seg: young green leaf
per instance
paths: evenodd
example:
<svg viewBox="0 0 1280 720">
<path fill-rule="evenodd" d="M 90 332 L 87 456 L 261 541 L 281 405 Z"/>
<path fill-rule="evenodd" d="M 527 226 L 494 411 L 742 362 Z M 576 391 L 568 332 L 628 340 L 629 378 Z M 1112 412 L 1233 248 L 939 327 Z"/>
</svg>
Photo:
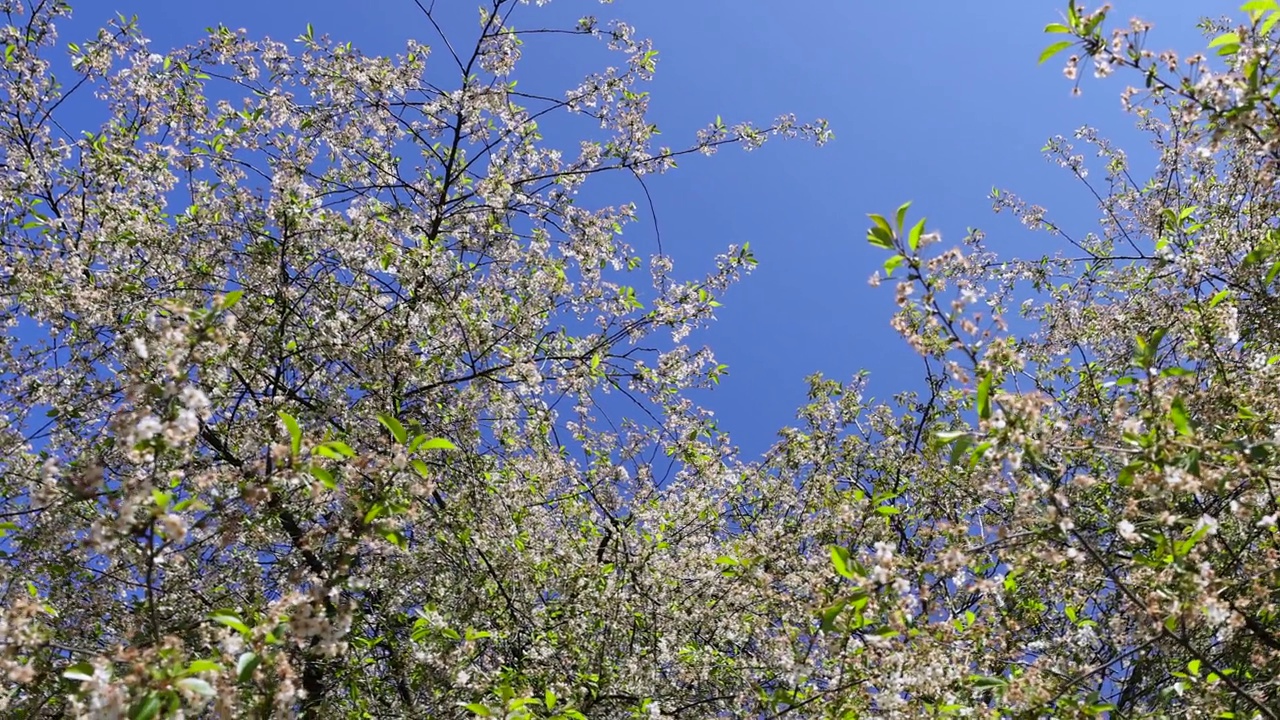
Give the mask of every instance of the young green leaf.
<svg viewBox="0 0 1280 720">
<path fill-rule="evenodd" d="M 92 680 L 95 669 L 89 662 L 79 662 L 69 667 L 62 672 L 62 677 L 69 680 L 78 681 L 87 681 Z"/>
<path fill-rule="evenodd" d="M 407 431 L 401 422 L 389 414 L 382 413 L 378 413 L 377 418 L 382 425 L 387 428 L 397 443 L 404 444 L 408 437 Z"/>
<path fill-rule="evenodd" d="M 926 222 L 926 218 L 921 218 L 911 229 L 908 235 L 908 246 L 913 252 L 918 249 L 920 241 Z"/>
<path fill-rule="evenodd" d="M 856 579 L 856 575 L 852 570 L 849 564 L 849 554 L 847 549 L 834 545 L 829 548 L 830 558 L 838 574 L 848 579 Z"/>
<path fill-rule="evenodd" d="M 251 630 L 244 622 L 234 610 L 219 610 L 210 614 L 209 619 L 237 631 L 246 637 L 251 634 Z"/>
<path fill-rule="evenodd" d="M 146 695 L 144 699 L 134 706 L 130 713 L 130 720 L 152 720 L 157 717 L 161 709 L 161 702 L 159 694 L 152 692 Z"/>
<path fill-rule="evenodd" d="M 316 448 L 316 452 L 326 457 L 339 461 L 354 457 L 358 454 L 343 441 L 333 440 L 324 443 Z"/>
<path fill-rule="evenodd" d="M 302 433 L 300 426 L 295 418 L 286 412 L 280 411 L 278 415 L 288 431 L 291 441 L 291 455 L 296 458 L 300 452 L 301 447 Z"/>
<path fill-rule="evenodd" d="M 874 226 L 882 229 L 886 232 L 892 234 L 892 228 L 888 221 L 881 215 L 872 213 L 867 216 L 874 222 Z"/>
<path fill-rule="evenodd" d="M 189 692 L 205 697 L 213 697 L 216 693 L 212 686 L 206 681 L 200 678 L 189 677 L 178 680 L 176 683 L 178 687 Z"/>
<path fill-rule="evenodd" d="M 1073 45 L 1075 41 L 1066 40 L 1054 43 L 1045 48 L 1040 54 L 1038 62 L 1042 64 L 1054 56 Z"/>
<path fill-rule="evenodd" d="M 845 601 L 841 600 L 833 604 L 822 609 L 819 614 L 821 623 L 819 624 L 824 632 L 830 633 L 835 631 L 835 621 L 848 604 Z"/>
<path fill-rule="evenodd" d="M 308 472 L 322 484 L 326 488 L 330 490 L 334 490 L 338 487 L 336 481 L 331 471 L 319 466 L 313 465 L 308 468 Z"/>
<path fill-rule="evenodd" d="M 874 246 L 887 249 L 893 249 L 893 236 L 891 232 L 882 227 L 877 226 L 869 229 L 867 238 L 869 243 Z"/>
<path fill-rule="evenodd" d="M 1003 688 L 1007 686 L 1008 682 L 1005 678 L 986 676 L 971 675 L 969 679 L 975 688 L 984 689 L 992 689 Z"/>
<path fill-rule="evenodd" d="M 183 672 L 188 675 L 196 674 L 202 672 L 216 672 L 221 670 L 221 665 L 215 661 L 207 659 L 198 659 L 189 663 Z"/>
<path fill-rule="evenodd" d="M 1241 41 L 1239 34 L 1235 32 L 1227 32 L 1213 39 L 1207 46 L 1211 48 L 1230 44 L 1239 45 Z"/>
<path fill-rule="evenodd" d="M 900 235 L 903 231 L 905 223 L 905 218 L 912 202 L 908 201 L 899 207 L 895 217 L 897 232 Z"/>
<path fill-rule="evenodd" d="M 1194 434 L 1188 413 L 1180 397 L 1175 399 L 1171 402 L 1170 413 L 1170 418 L 1179 434 L 1186 436 L 1190 436 Z"/>
<path fill-rule="evenodd" d="M 446 439 L 437 437 L 435 438 L 425 438 L 425 436 L 419 436 L 419 441 L 415 440 L 416 449 L 421 450 L 456 450 L 457 448 L 453 443 Z"/>
<path fill-rule="evenodd" d="M 983 376 L 977 387 L 976 400 L 976 407 L 978 414 L 981 419 L 987 419 L 991 417 L 990 396 L 992 382 L 990 374 Z"/>
<path fill-rule="evenodd" d="M 241 682 L 245 682 L 252 678 L 253 673 L 260 663 L 260 659 L 258 655 L 251 651 L 246 651 L 241 654 L 237 660 L 236 671 L 237 679 Z"/>
</svg>

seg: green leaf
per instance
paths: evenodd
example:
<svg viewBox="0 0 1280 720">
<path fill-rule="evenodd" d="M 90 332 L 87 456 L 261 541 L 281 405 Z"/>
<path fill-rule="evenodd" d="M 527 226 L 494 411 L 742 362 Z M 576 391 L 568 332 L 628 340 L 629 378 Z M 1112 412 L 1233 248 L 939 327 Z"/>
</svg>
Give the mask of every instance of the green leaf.
<svg viewBox="0 0 1280 720">
<path fill-rule="evenodd" d="M 69 667 L 62 672 L 62 677 L 69 680 L 78 681 L 87 681 L 92 679 L 94 672 L 94 668 L 89 662 L 79 662 Z"/>
<path fill-rule="evenodd" d="M 458 448 L 451 442 L 444 438 L 433 438 L 423 439 L 417 443 L 417 450 L 455 450 Z"/>
<path fill-rule="evenodd" d="M 335 440 L 324 443 L 316 448 L 316 452 L 322 455 L 339 461 L 356 456 L 356 452 L 342 441 Z"/>
<path fill-rule="evenodd" d="M 408 540 L 400 532 L 393 530 L 385 532 L 382 536 L 387 542 L 400 549 L 404 550 L 408 550 Z"/>
<path fill-rule="evenodd" d="M 978 383 L 976 398 L 976 407 L 978 414 L 981 419 L 987 419 L 991 417 L 990 395 L 992 383 L 990 374 L 983 376 L 982 380 Z"/>
<path fill-rule="evenodd" d="M 151 720 L 157 716 L 160 710 L 161 702 L 158 694 L 153 692 L 147 695 L 141 702 L 134 707 L 130 714 L 131 720 Z"/>
<path fill-rule="evenodd" d="M 1038 62 L 1042 64 L 1054 56 L 1073 45 L 1075 41 L 1064 40 L 1050 45 L 1041 52 Z"/>
<path fill-rule="evenodd" d="M 1199 676 L 1202 663 L 1199 658 L 1190 660 L 1187 664 L 1187 668 L 1189 673 L 1194 676 Z"/>
<path fill-rule="evenodd" d="M 251 678 L 255 670 L 259 665 L 261 661 L 257 654 L 251 651 L 246 651 L 240 655 L 237 661 L 236 669 L 237 677 L 240 682 L 246 682 Z"/>
<path fill-rule="evenodd" d="M 1117 476 L 1117 482 L 1122 487 L 1128 487 L 1132 485 L 1135 480 L 1137 473 L 1146 468 L 1143 462 L 1135 462 L 1128 465 L 1121 469 Z"/>
<path fill-rule="evenodd" d="M 842 576 L 848 579 L 856 579 L 856 575 L 852 570 L 849 564 L 849 554 L 846 548 L 834 545 L 829 548 L 830 558 L 837 572 Z"/>
<path fill-rule="evenodd" d="M 1247 254 L 1241 261 L 1242 267 L 1249 267 L 1259 263 L 1271 256 L 1271 251 L 1267 248 L 1257 248 Z"/>
<path fill-rule="evenodd" d="M 892 228 L 888 222 L 883 216 L 876 214 L 869 214 L 868 216 L 876 226 L 892 236 Z"/>
<path fill-rule="evenodd" d="M 901 513 L 901 508 L 894 505 L 883 505 L 876 508 L 876 513 L 885 516 L 895 515 Z"/>
<path fill-rule="evenodd" d="M 895 254 L 886 260 L 883 265 L 887 277 L 891 277 L 893 273 L 906 259 L 902 254 Z"/>
<path fill-rule="evenodd" d="M 1007 686 L 1008 682 L 1005 678 L 988 676 L 971 675 L 969 679 L 975 688 L 986 689 L 1003 688 Z"/>
<path fill-rule="evenodd" d="M 1280 273 L 1280 261 L 1276 261 L 1269 269 L 1264 278 L 1264 284 L 1269 285 L 1274 281 L 1278 273 Z"/>
<path fill-rule="evenodd" d="M 1241 41 L 1240 36 L 1235 32 L 1227 32 L 1217 37 L 1210 42 L 1208 46 L 1211 48 L 1230 44 L 1239 45 Z"/>
<path fill-rule="evenodd" d="M 1044 27 L 1044 32 L 1052 34 L 1070 33 L 1071 29 L 1066 25 L 1059 23 L 1050 23 Z"/>
<path fill-rule="evenodd" d="M 882 227 L 877 226 L 870 229 L 867 236 L 868 242 L 874 246 L 887 249 L 893 249 L 893 237 L 891 232 Z"/>
<path fill-rule="evenodd" d="M 314 477 L 326 488 L 330 490 L 335 490 L 337 486 L 336 480 L 331 472 L 322 467 L 313 465 L 308 468 L 308 472 Z"/>
<path fill-rule="evenodd" d="M 156 505 L 162 512 L 167 510 L 172 502 L 172 495 L 155 488 L 153 488 L 151 492 L 152 498 Z"/>
<path fill-rule="evenodd" d="M 407 440 L 408 436 L 407 431 L 403 425 L 396 418 L 384 413 L 379 413 L 377 418 L 391 433 L 397 443 L 404 444 Z"/>
<path fill-rule="evenodd" d="M 974 444 L 972 435 L 965 434 L 959 438 L 953 443 L 951 452 L 948 463 L 951 466 L 959 466 L 960 462 L 964 455 Z"/>
<path fill-rule="evenodd" d="M 246 637 L 251 634 L 251 630 L 244 622 L 236 612 L 228 609 L 216 611 L 210 614 L 209 619 L 237 631 Z"/>
<path fill-rule="evenodd" d="M 215 695 L 215 691 L 211 685 L 205 680 L 198 678 L 189 677 L 177 680 L 176 685 L 186 691 L 191 692 L 204 697 L 211 697 Z"/>
<path fill-rule="evenodd" d="M 301 447 L 302 433 L 300 426 L 295 418 L 286 412 L 280 411 L 278 415 L 288 431 L 291 441 L 291 450 L 292 456 L 296 457 L 300 452 Z"/>
<path fill-rule="evenodd" d="M 470 703 L 463 706 L 475 715 L 481 717 L 490 717 L 492 714 L 491 710 L 487 707 L 478 703 Z"/>
<path fill-rule="evenodd" d="M 905 221 L 905 217 L 912 202 L 909 201 L 900 206 L 896 213 L 896 227 L 899 234 L 903 232 Z"/>
<path fill-rule="evenodd" d="M 908 243 L 909 247 L 913 252 L 917 250 L 920 242 L 926 220 L 925 218 L 921 218 L 911 229 L 908 235 Z"/>
<path fill-rule="evenodd" d="M 1102 23 L 1106 16 L 1104 11 L 1106 7 L 1105 5 L 1096 12 L 1095 12 L 1093 17 L 1084 25 L 1083 32 L 1084 35 L 1092 35 L 1097 27 Z"/>
<path fill-rule="evenodd" d="M 1169 416 L 1179 434 L 1186 436 L 1193 436 L 1193 431 L 1188 413 L 1181 399 L 1176 397 L 1171 404 Z"/>
<path fill-rule="evenodd" d="M 847 604 L 845 601 L 841 600 L 832 605 L 822 609 L 819 613 L 822 631 L 830 633 L 835 631 L 835 620 L 845 608 Z"/>
<path fill-rule="evenodd" d="M 184 671 L 187 674 L 196 674 L 200 672 L 216 672 L 221 670 L 221 665 L 215 661 L 206 659 L 197 659 L 188 664 Z"/>
<path fill-rule="evenodd" d="M 410 464 L 419 475 L 424 478 L 430 478 L 429 469 L 425 462 L 416 458 L 410 461 Z"/>
</svg>

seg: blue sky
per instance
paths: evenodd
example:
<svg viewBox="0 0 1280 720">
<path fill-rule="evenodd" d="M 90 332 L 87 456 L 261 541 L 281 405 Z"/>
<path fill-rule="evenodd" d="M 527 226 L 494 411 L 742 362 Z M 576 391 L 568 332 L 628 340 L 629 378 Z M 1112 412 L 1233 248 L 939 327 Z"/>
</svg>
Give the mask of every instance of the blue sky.
<svg viewBox="0 0 1280 720">
<path fill-rule="evenodd" d="M 908 199 L 949 242 L 960 240 L 967 226 L 982 227 L 999 246 L 1037 255 L 1050 248 L 1005 216 L 992 216 L 987 196 L 992 186 L 1007 188 L 1049 208 L 1051 217 L 1068 229 L 1088 230 L 1096 217 L 1088 191 L 1040 156 L 1046 138 L 1092 123 L 1131 152 L 1139 179 L 1151 168 L 1151 157 L 1118 103 L 1124 74 L 1102 82 L 1086 76 L 1083 97 L 1072 97 L 1058 60 L 1037 66 L 1044 24 L 1057 20 L 1065 1 L 1000 0 L 983 3 L 832 0 L 620 0 L 609 6 L 590 0 L 554 0 L 547 8 L 523 7 L 513 19 L 517 28 L 565 25 L 582 14 L 624 19 L 654 41 L 661 61 L 652 90 L 652 118 L 663 131 L 663 142 L 677 147 L 715 117 L 767 121 L 782 112 L 829 119 L 837 139 L 821 150 L 797 143 L 776 143 L 750 155 L 737 150 L 692 160 L 650 184 L 665 248 L 690 275 L 730 243 L 752 242 L 760 269 L 726 296 L 717 326 L 692 338 L 713 347 L 731 373 L 706 400 L 748 455 L 766 448 L 804 399 L 803 377 L 816 370 L 841 379 L 869 369 L 873 394 L 884 397 L 917 383 L 922 365 L 888 327 L 893 291 L 868 288 L 866 280 L 884 258 L 864 242 L 867 212 L 888 213 Z M 205 26 L 220 23 L 281 39 L 294 38 L 311 22 L 316 30 L 353 43 L 367 53 L 396 53 L 410 36 L 435 46 L 437 39 L 411 0 L 222 0 L 216 3 L 178 3 L 167 0 L 79 0 L 76 29 L 120 13 L 137 14 L 143 31 L 160 51 L 196 39 Z M 1117 0 L 1111 18 L 1122 21 L 1135 14 L 1154 22 L 1151 47 L 1192 51 L 1205 45 L 1195 23 L 1202 14 L 1234 14 L 1237 0 Z M 552 37 L 528 42 L 522 82 L 562 95 L 579 71 L 598 69 L 591 45 Z M 469 37 L 478 16 L 473 0 L 435 0 L 448 10 L 447 25 Z M 652 229 L 647 221 L 634 228 L 633 244 L 646 249 Z M 636 186 L 619 185 L 614 201 L 643 198 Z"/>
</svg>

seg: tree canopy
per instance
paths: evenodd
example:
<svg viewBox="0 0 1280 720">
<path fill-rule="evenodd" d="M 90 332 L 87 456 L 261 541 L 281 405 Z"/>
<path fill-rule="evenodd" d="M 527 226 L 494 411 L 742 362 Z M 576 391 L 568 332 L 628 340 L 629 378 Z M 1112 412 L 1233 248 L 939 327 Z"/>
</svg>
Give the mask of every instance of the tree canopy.
<svg viewBox="0 0 1280 720">
<path fill-rule="evenodd" d="M 218 26 L 192 46 L 157 53 L 127 16 L 77 44 L 57 35 L 72 8 L 60 0 L 0 0 L 0 212 L 4 335 L 0 361 L 0 705 L 7 717 L 165 718 L 1280 717 L 1280 672 L 1280 394 L 1280 256 L 1277 2 L 1252 0 L 1236 22 L 1206 23 L 1211 58 L 1149 50 L 1148 26 L 1069 3 L 1040 61 L 1066 56 L 1065 75 L 1130 76 L 1123 100 L 1160 155 L 1152 176 L 1135 178 L 1125 152 L 1088 127 L 1044 149 L 1098 197 L 1097 230 L 1078 238 L 1012 191 L 992 192 L 994 208 L 1049 236 L 1041 256 L 999 257 L 978 229 L 949 244 L 909 205 L 871 217 L 867 240 L 887 258 L 871 282 L 893 287 L 898 309 L 889 320 L 927 369 L 918 387 L 885 403 L 867 399 L 862 381 L 809 377 L 809 400 L 762 458 L 741 458 L 698 398 L 726 369 L 688 335 L 713 319 L 719 296 L 756 264 L 748 245 L 729 245 L 703 277 L 682 277 L 667 254 L 641 251 L 626 236 L 642 205 L 593 206 L 586 188 L 609 172 L 648 182 L 687 157 L 783 138 L 825 143 L 827 123 L 784 115 L 767 124 L 713 122 L 679 148 L 659 147 L 647 111 L 656 51 L 627 24 L 584 17 L 574 27 L 515 30 L 538 11 L 511 0 L 483 4 L 477 33 L 381 58 L 307 29 L 289 44 Z M 523 33 L 547 31 L 563 42 L 604 43 L 616 61 L 563 93 L 519 83 Z M 108 119 L 88 133 L 64 123 L 65 101 L 91 93 Z M 564 115 L 589 121 L 580 143 L 568 149 L 544 139 L 541 127 Z M 600 411 L 606 396 L 629 409 L 619 422 Z"/>
</svg>

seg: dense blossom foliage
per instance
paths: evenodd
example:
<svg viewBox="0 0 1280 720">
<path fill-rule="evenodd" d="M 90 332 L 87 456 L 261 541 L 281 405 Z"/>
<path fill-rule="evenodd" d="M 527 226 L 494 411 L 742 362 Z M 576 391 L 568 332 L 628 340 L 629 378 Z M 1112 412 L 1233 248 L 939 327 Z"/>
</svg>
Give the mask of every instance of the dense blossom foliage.
<svg viewBox="0 0 1280 720">
<path fill-rule="evenodd" d="M 1205 21 L 1216 60 L 1148 49 L 1149 24 L 1136 19 L 1111 29 L 1106 5 L 1090 13 L 1071 1 L 1062 22 L 1045 27 L 1054 41 L 1041 61 L 1072 48 L 1064 73 L 1079 86 L 1081 64 L 1091 63 L 1097 78 L 1130 71 L 1142 82 L 1121 97 L 1151 139 L 1159 161 L 1151 178 L 1134 179 L 1127 155 L 1089 127 L 1050 141 L 1044 151 L 1097 197 L 1101 214 L 1094 231 L 1082 234 L 1011 192 L 993 191 L 994 207 L 1053 237 L 1055 248 L 1036 258 L 1003 261 L 990 251 L 982 231 L 971 230 L 960 247 L 930 251 L 939 238 L 903 224 L 877 215 L 867 240 L 890 253 L 884 272 L 898 275 L 896 326 L 930 366 L 933 392 L 917 413 L 934 449 L 893 492 L 908 497 L 890 517 L 902 530 L 878 552 L 861 539 L 839 553 L 863 560 L 830 613 L 836 631 L 869 648 L 842 662 L 856 667 L 864 686 L 832 703 L 857 715 L 974 713 L 1024 717 L 1280 717 L 1280 578 L 1276 484 L 1280 452 L 1276 284 L 1280 268 L 1275 187 L 1280 148 L 1275 121 L 1278 4 L 1269 0 L 1244 5 L 1249 20 L 1238 27 Z M 891 574 L 865 568 L 882 557 L 892 558 Z"/>
<path fill-rule="evenodd" d="M 410 44 L 399 57 L 373 57 L 310 30 L 287 44 L 220 27 L 191 47 L 159 53 L 127 18 L 69 47 L 71 80 L 55 80 L 69 7 L 58 0 L 2 0 L 4 57 L 0 80 L 0 180 L 4 346 L 0 361 L 0 556 L 0 707 L 10 717 L 613 718 L 794 717 L 1275 717 L 1280 673 L 1280 507 L 1273 490 L 1280 467 L 1279 229 L 1276 225 L 1276 2 L 1251 2 L 1242 27 L 1206 26 L 1222 62 L 1149 51 L 1142 21 L 1109 32 L 1106 8 L 1089 13 L 1072 3 L 1045 58 L 1075 45 L 1066 75 L 1135 72 L 1145 84 L 1123 95 L 1160 154 L 1153 177 L 1134 180 L 1126 154 L 1086 127 L 1045 150 L 1099 197 L 1098 229 L 1082 236 L 1010 192 L 993 193 L 995 208 L 1054 238 L 1041 258 L 1001 260 L 977 230 L 950 248 L 905 206 L 870 229 L 900 307 L 892 322 L 923 361 L 924 383 L 887 404 L 864 400 L 862 383 L 810 377 L 810 401 L 762 459 L 742 458 L 690 391 L 716 383 L 725 368 L 687 336 L 713 317 L 717 296 L 755 264 L 747 246 L 730 246 L 706 277 L 681 280 L 666 254 L 644 255 L 622 238 L 636 206 L 584 207 L 591 178 L 610 171 L 644 178 L 729 143 L 753 149 L 772 136 L 827 140 L 825 123 L 711 124 L 683 149 L 656 148 L 644 90 L 657 53 L 627 25 L 586 19 L 555 34 L 608 46 L 618 63 L 557 94 L 516 79 L 523 45 L 513 23 L 537 12 L 511 0 L 490 0 L 473 43 Z M 92 94 L 110 117 L 90 133 L 64 124 L 65 106 Z M 590 129 L 573 149 L 545 141 L 540 124 L 586 120 Z"/>
<path fill-rule="evenodd" d="M 482 7 L 479 32 L 469 46 L 454 36 L 433 49 L 411 42 L 398 57 L 371 57 L 312 31 L 283 43 L 218 26 L 194 46 L 159 53 L 126 17 L 86 41 L 58 39 L 67 3 L 5 1 L 0 149 L 5 291 L 3 514 L 1 652 L 5 715 L 287 717 L 452 717 L 535 700 L 547 717 L 600 717 L 742 706 L 753 686 L 780 674 L 780 648 L 741 649 L 767 633 L 774 612 L 753 613 L 714 560 L 734 522 L 721 512 L 745 481 L 720 462 L 725 441 L 684 393 L 723 372 L 709 351 L 681 344 L 690 330 L 712 316 L 716 295 L 754 263 L 746 246 L 729 247 L 706 278 L 679 280 L 667 256 L 641 257 L 620 236 L 636 206 L 584 208 L 579 191 L 594 175 L 616 171 L 642 178 L 728 143 L 755 148 L 772 135 L 826 141 L 827 128 L 785 116 L 769 127 L 714 122 L 685 150 L 656 148 L 643 85 L 655 69 L 656 52 L 626 24 L 584 19 L 554 33 L 607 46 L 617 61 L 564 94 L 513 81 L 523 45 L 511 19 L 531 10 L 505 0 Z M 599 393 L 628 396 L 647 420 L 611 427 L 597 409 Z M 542 141 L 540 121 L 585 119 L 584 141 L 568 149 Z M 83 136 L 61 118 L 91 92 L 108 120 Z M 72 80 L 54 72 L 69 48 Z M 438 21 L 423 5 L 423 34 Z M 664 451 L 679 473 L 660 469 Z"/>
</svg>

